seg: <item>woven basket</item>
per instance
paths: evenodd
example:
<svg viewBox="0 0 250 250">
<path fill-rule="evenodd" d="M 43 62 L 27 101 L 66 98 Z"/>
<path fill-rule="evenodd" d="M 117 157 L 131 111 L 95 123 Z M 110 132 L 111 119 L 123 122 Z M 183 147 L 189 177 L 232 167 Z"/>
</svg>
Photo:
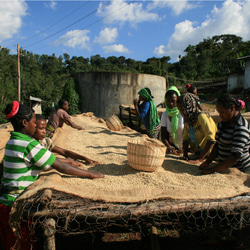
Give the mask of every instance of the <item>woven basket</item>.
<svg viewBox="0 0 250 250">
<path fill-rule="evenodd" d="M 114 114 L 112 115 L 106 120 L 106 124 L 109 129 L 114 131 L 118 131 L 122 129 L 123 127 L 123 125 L 121 121 L 118 117 L 118 116 Z"/>
<path fill-rule="evenodd" d="M 166 152 L 166 146 L 162 143 L 160 141 L 151 139 L 146 139 L 148 140 L 138 140 L 140 141 L 132 140 L 128 141 L 127 148 L 127 156 L 129 164 L 133 169 L 151 172 L 155 171 L 158 167 L 162 166 L 163 163 L 165 158 Z"/>
</svg>

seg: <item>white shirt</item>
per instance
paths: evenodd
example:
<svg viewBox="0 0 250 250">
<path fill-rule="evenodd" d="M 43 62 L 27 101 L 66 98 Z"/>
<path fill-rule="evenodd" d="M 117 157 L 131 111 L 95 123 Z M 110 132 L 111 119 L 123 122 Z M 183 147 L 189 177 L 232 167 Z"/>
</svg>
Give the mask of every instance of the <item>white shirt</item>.
<svg viewBox="0 0 250 250">
<path fill-rule="evenodd" d="M 181 114 L 179 112 L 179 117 L 177 133 L 177 143 L 180 147 L 182 145 L 183 137 L 184 124 L 184 120 Z M 166 127 L 166 128 L 168 132 L 172 137 L 171 124 L 170 120 L 169 118 L 166 112 L 166 111 L 162 113 L 161 120 L 161 127 Z"/>
</svg>

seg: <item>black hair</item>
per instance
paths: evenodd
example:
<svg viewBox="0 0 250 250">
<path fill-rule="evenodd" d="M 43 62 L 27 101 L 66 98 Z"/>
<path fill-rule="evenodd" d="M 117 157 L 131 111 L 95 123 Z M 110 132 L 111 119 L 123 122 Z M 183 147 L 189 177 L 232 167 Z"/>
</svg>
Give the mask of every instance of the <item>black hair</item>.
<svg viewBox="0 0 250 250">
<path fill-rule="evenodd" d="M 147 87 L 145 88 L 151 97 L 152 98 L 154 98 L 151 93 L 151 90 Z"/>
<path fill-rule="evenodd" d="M 64 99 L 60 99 L 58 103 L 59 108 L 63 109 L 61 108 L 63 108 L 63 104 L 64 106 L 68 101 Z"/>
<path fill-rule="evenodd" d="M 15 115 L 11 118 L 9 118 L 9 120 L 14 128 L 15 131 L 19 131 L 23 129 L 24 127 L 22 122 L 24 119 L 28 121 L 30 121 L 32 118 L 34 111 L 29 107 L 19 102 L 19 108 L 17 114 Z M 13 107 L 13 103 L 6 105 L 5 111 L 4 111 L 6 115 L 10 113 L 11 112 Z"/>
<path fill-rule="evenodd" d="M 44 116 L 40 114 L 36 114 L 36 120 L 45 120 L 45 117 Z"/>
<path fill-rule="evenodd" d="M 234 105 L 236 110 L 239 110 L 241 106 L 241 103 L 232 96 L 228 94 L 224 94 L 220 96 L 217 100 L 217 105 L 221 105 L 223 107 L 227 109 L 230 109 L 232 105 Z"/>
<path fill-rule="evenodd" d="M 178 96 L 177 92 L 173 90 L 168 90 L 170 91 L 167 91 L 165 95 L 165 100 L 167 97 L 168 96 L 176 95 L 178 98 Z"/>
<path fill-rule="evenodd" d="M 195 93 L 194 92 L 196 88 L 196 86 L 195 85 L 187 84 L 186 86 L 187 92 L 191 93 Z"/>
</svg>

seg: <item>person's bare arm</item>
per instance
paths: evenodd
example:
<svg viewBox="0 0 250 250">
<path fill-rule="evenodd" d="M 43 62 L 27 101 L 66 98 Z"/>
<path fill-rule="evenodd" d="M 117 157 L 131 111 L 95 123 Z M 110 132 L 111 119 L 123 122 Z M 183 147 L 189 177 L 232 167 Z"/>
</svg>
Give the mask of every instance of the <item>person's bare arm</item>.
<svg viewBox="0 0 250 250">
<path fill-rule="evenodd" d="M 177 148 L 169 143 L 169 134 L 166 128 L 167 127 L 161 127 L 161 138 L 163 143 L 167 148 L 167 153 L 177 154 Z"/>
<path fill-rule="evenodd" d="M 182 160 L 186 160 L 189 161 L 190 160 L 188 154 L 188 150 L 189 142 L 184 140 L 183 143 L 183 157 L 181 157 Z"/>
<path fill-rule="evenodd" d="M 100 164 L 98 161 L 92 160 L 82 155 L 76 153 L 72 151 L 65 149 L 62 148 L 57 146 L 54 146 L 51 151 L 52 152 L 62 155 L 65 157 L 68 157 L 74 159 L 84 160 L 86 163 L 87 164 L 93 164 L 93 163 L 97 165 L 101 165 Z"/>
<path fill-rule="evenodd" d="M 64 121 L 65 123 L 73 128 L 80 130 L 84 130 L 86 129 L 76 124 L 69 118 L 70 119 L 68 119 Z"/>
<path fill-rule="evenodd" d="M 79 167 L 83 165 L 84 164 L 82 164 L 79 162 L 75 161 L 72 159 L 64 158 L 60 158 L 58 157 L 56 158 L 62 162 L 64 162 L 76 167 Z"/>
<path fill-rule="evenodd" d="M 104 178 L 104 176 L 102 173 L 98 172 L 94 172 L 85 170 L 78 168 L 66 163 L 62 162 L 57 159 L 56 159 L 54 163 L 53 163 L 51 167 L 62 173 L 74 176 L 81 177 L 85 177 L 93 179 L 96 178 Z"/>
<path fill-rule="evenodd" d="M 134 99 L 133 103 L 134 105 L 137 116 L 141 115 L 140 114 L 139 109 L 139 104 L 140 100 L 138 99 Z"/>
<path fill-rule="evenodd" d="M 208 141 L 207 142 L 204 149 L 202 151 L 199 156 L 199 159 L 195 160 L 189 160 L 189 163 L 194 164 L 196 164 L 204 160 L 204 158 L 208 155 L 209 151 L 213 148 L 214 144 L 214 142 Z"/>
<path fill-rule="evenodd" d="M 215 143 L 216 142 L 211 141 L 207 141 L 207 142 L 204 149 L 202 151 L 199 157 L 200 161 L 202 161 L 208 154 L 213 147 L 214 147 Z"/>
<path fill-rule="evenodd" d="M 210 154 L 207 158 L 205 162 L 202 163 L 199 167 L 200 171 L 202 169 L 208 168 L 211 163 L 216 157 L 218 154 L 218 147 L 216 143 L 213 148 L 211 153 Z"/>
<path fill-rule="evenodd" d="M 226 160 L 219 164 L 211 168 L 208 168 L 202 169 L 201 173 L 204 174 L 210 174 L 215 172 L 219 172 L 223 170 L 227 169 L 233 166 L 237 163 L 237 159 L 233 156 L 231 156 L 226 159 Z"/>
</svg>

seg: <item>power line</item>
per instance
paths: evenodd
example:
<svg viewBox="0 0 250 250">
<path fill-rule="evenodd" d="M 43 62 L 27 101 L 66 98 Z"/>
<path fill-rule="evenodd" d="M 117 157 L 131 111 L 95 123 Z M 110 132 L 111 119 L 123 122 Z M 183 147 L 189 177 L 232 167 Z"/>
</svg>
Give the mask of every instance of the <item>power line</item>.
<svg viewBox="0 0 250 250">
<path fill-rule="evenodd" d="M 77 23 L 81 21 L 95 13 L 100 8 L 98 8 L 83 17 L 79 19 L 73 23 L 56 32 L 49 36 L 43 39 L 38 42 L 36 42 L 26 46 L 26 47 L 30 47 L 48 39 L 65 30 L 71 27 Z M 107 2 L 102 8 L 108 4 Z"/>
<path fill-rule="evenodd" d="M 76 33 L 93 25 L 103 20 L 116 12 L 122 9 L 123 8 L 127 7 L 127 5 L 125 5 L 116 10 L 110 13 L 104 17 L 103 17 L 92 23 L 82 28 L 80 29 L 82 30 L 78 30 L 72 33 L 71 35 Z M 34 50 L 39 50 L 43 48 L 47 47 L 50 45 L 46 45 L 44 46 L 36 49 Z M 56 40 L 59 41 L 63 40 L 67 38 L 67 37 L 67 36 L 60 39 Z M 108 4 L 106 4 L 102 6 L 102 8 L 107 5 Z M 97 8 L 94 12 L 95 12 L 99 9 Z M 93 13 L 93 12 L 89 14 L 88 15 L 88 16 Z M 50 36 L 50 37 L 54 35 L 56 35 L 54 34 Z M 57 32 L 56 33 L 56 34 L 58 33 L 61 31 Z M 42 40 L 42 41 L 47 39 L 48 38 Z M 84 19 L 86 17 L 85 15 Z"/>
<path fill-rule="evenodd" d="M 60 19 L 54 23 L 50 25 L 46 28 L 41 31 L 37 34 L 34 35 L 29 38 L 28 38 L 21 43 L 24 43 L 30 40 L 31 40 L 36 37 L 40 35 L 52 27 L 64 20 L 76 12 L 90 2 L 91 1 L 88 1 L 86 2 L 76 9 L 72 11 L 72 12 Z"/>
</svg>

